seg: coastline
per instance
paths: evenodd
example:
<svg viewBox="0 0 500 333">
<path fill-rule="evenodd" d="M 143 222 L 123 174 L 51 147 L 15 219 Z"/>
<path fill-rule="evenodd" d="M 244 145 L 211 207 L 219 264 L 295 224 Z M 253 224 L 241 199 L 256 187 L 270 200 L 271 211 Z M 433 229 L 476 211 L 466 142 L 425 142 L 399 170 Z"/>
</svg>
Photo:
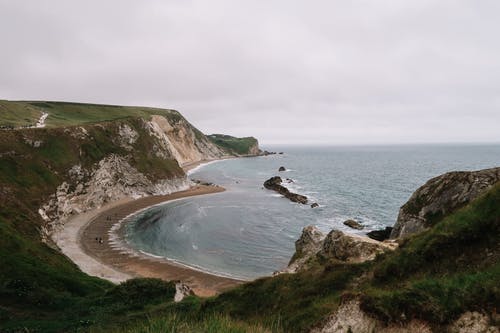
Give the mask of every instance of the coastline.
<svg viewBox="0 0 500 333">
<path fill-rule="evenodd" d="M 225 160 L 237 158 L 238 157 L 232 156 L 227 156 L 222 158 L 214 159 L 207 159 L 188 163 L 181 166 L 181 167 L 186 174 L 186 176 L 188 176 L 197 169 L 205 165 Z"/>
<path fill-rule="evenodd" d="M 173 193 L 168 195 L 143 197 L 135 200 L 128 198 L 114 202 L 94 211 L 78 215 L 68 220 L 63 229 L 53 235 L 53 239 L 65 255 L 78 265 L 80 269 L 88 274 L 106 279 L 114 283 L 118 283 L 134 277 L 154 277 L 169 280 L 180 280 L 190 286 L 197 296 L 212 296 L 244 282 L 239 280 L 212 274 L 199 270 L 162 258 L 157 258 L 118 246 L 110 236 L 113 227 L 120 223 L 123 219 L 143 209 L 172 200 L 193 196 L 217 193 L 224 191 L 223 187 L 198 185 L 186 190 Z M 95 239 L 102 238 L 102 243 Z"/>
</svg>

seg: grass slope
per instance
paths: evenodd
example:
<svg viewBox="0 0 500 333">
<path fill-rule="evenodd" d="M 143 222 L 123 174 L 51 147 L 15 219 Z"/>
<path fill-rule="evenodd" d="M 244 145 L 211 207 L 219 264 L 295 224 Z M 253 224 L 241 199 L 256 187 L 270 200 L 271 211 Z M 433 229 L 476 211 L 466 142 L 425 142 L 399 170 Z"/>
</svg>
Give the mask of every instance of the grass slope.
<svg viewBox="0 0 500 333">
<path fill-rule="evenodd" d="M 105 105 L 67 102 L 37 101 L 10 101 L 0 100 L 0 126 L 5 126 L 10 125 L 16 127 L 34 125 L 43 113 L 49 113 L 46 123 L 46 127 L 55 127 L 70 126 L 116 120 L 133 117 L 135 118 L 140 117 L 148 120 L 152 115 L 162 115 L 172 117 L 183 118 L 177 111 L 166 109 L 128 106 Z"/>
<path fill-rule="evenodd" d="M 152 139 L 149 135 L 145 135 L 141 120 L 134 118 L 86 126 L 87 136 L 83 138 L 73 135 L 74 128 L 34 129 L 0 131 L 0 253 L 0 331 L 6 331 L 8 327 L 28 327 L 32 330 L 45 331 L 60 331 L 64 328 L 80 324 L 78 319 L 59 319 L 69 309 L 75 310 L 72 305 L 95 294 L 100 294 L 113 286 L 108 282 L 85 275 L 71 262 L 57 251 L 50 248 L 40 240 L 39 230 L 42 222 L 37 210 L 67 177 L 67 170 L 77 163 L 88 169 L 102 158 L 111 154 L 126 155 L 132 165 L 152 179 L 166 178 L 180 176 L 184 173 L 175 160 L 166 160 L 157 158 L 151 153 Z M 114 141 L 118 134 L 120 126 L 125 124 L 142 134 L 133 145 L 133 151 L 129 152 Z M 33 141 L 41 142 L 38 147 L 34 147 Z M 67 318 L 72 318 L 69 312 Z"/>
</svg>

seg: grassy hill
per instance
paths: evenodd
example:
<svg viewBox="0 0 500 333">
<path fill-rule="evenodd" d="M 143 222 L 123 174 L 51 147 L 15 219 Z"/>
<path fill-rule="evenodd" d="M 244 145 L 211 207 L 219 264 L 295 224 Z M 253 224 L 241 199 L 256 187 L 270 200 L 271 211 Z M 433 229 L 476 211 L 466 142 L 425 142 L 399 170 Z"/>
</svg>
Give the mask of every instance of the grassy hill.
<svg viewBox="0 0 500 333">
<path fill-rule="evenodd" d="M 46 123 L 46 127 L 55 127 L 70 126 L 122 119 L 133 117 L 140 117 L 145 119 L 149 119 L 151 115 L 164 115 L 172 117 L 182 117 L 177 111 L 168 109 L 126 106 L 106 105 L 65 102 L 39 101 L 12 101 L 0 100 L 0 126 L 12 126 L 17 127 L 34 125 L 43 113 L 49 113 Z"/>
</svg>

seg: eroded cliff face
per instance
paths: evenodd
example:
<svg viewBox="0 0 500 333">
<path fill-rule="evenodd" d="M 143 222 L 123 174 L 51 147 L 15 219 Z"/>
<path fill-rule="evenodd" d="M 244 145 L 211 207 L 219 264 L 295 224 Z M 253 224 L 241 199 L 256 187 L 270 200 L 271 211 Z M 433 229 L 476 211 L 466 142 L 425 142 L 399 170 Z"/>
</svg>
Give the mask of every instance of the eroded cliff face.
<svg viewBox="0 0 500 333">
<path fill-rule="evenodd" d="M 168 155 L 173 157 L 178 162 L 181 167 L 193 163 L 205 160 L 217 159 L 228 155 L 219 147 L 214 144 L 209 140 L 199 131 L 190 124 L 182 117 L 177 117 L 169 118 L 159 115 L 153 115 L 151 121 L 145 122 L 150 134 L 158 138 L 158 146 L 154 147 L 155 151 L 158 156 L 164 156 L 168 151 Z"/>
<path fill-rule="evenodd" d="M 79 164 L 68 170 L 68 179 L 58 186 L 56 191 L 44 205 L 38 211 L 40 215 L 47 223 L 41 227 L 43 239 L 44 238 L 63 226 L 65 221 L 72 215 L 98 208 L 107 203 L 129 197 L 137 198 L 149 195 L 160 195 L 167 194 L 177 191 L 188 189 L 191 182 L 185 177 L 174 177 L 152 181 L 130 164 L 126 157 L 112 154 L 97 162 L 92 168 L 86 169 Z"/>
<path fill-rule="evenodd" d="M 391 233 L 391 238 L 399 238 L 421 232 L 438 222 L 445 216 L 464 206 L 482 194 L 486 192 L 495 184 L 500 181 L 500 168 L 494 168 L 477 171 L 467 172 L 450 172 L 434 178 L 415 191 L 406 204 L 401 207 L 396 223 Z"/>
</svg>

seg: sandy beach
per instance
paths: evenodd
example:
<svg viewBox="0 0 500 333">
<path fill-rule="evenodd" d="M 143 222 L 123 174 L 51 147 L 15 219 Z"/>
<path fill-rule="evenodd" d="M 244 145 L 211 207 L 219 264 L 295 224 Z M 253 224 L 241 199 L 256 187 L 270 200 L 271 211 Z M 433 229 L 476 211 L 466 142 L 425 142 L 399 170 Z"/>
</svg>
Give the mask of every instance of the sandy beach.
<svg viewBox="0 0 500 333">
<path fill-rule="evenodd" d="M 86 273 L 106 279 L 116 283 L 134 277 L 155 277 L 167 280 L 180 280 L 190 286 L 198 296 L 211 296 L 242 283 L 242 281 L 214 275 L 185 267 L 165 259 L 157 258 L 124 250 L 114 245 L 109 236 L 111 228 L 121 220 L 133 213 L 150 206 L 172 200 L 192 196 L 222 192 L 224 188 L 216 186 L 203 186 L 199 185 L 186 190 L 167 195 L 146 197 L 138 199 L 124 199 L 105 206 L 100 209 L 87 213 L 78 215 L 67 221 L 63 230 L 55 234 L 53 238 L 62 251 Z M 97 239 L 102 238 L 102 243 Z"/>
</svg>

